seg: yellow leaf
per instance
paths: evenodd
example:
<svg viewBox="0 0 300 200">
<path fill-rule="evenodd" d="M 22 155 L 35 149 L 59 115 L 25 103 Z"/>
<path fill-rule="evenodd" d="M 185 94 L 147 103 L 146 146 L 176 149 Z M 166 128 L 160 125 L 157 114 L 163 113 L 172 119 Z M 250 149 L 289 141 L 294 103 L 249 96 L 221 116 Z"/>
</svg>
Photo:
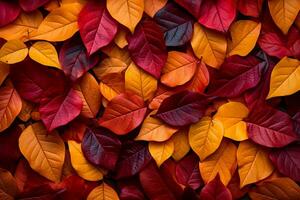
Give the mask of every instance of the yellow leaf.
<svg viewBox="0 0 300 200">
<path fill-rule="evenodd" d="M 257 182 L 269 176 L 273 172 L 274 168 L 271 162 L 268 157 L 268 153 L 261 147 L 249 141 L 244 141 L 240 143 L 237 151 L 237 155 L 238 169 L 240 180 L 240 186 L 241 188 L 245 186 L 246 185 Z"/>
<path fill-rule="evenodd" d="M 218 150 L 199 164 L 200 173 L 206 184 L 215 178 L 217 174 L 219 174 L 221 180 L 224 185 L 227 185 L 231 179 L 233 175 L 236 168 L 236 153 L 237 149 L 235 145 L 227 140 L 223 140 Z"/>
<path fill-rule="evenodd" d="M 23 12 L 20 14 L 16 20 L 8 25 L 1 28 L 0 29 L 0 37 L 4 38 L 6 40 L 18 40 L 25 41 L 29 40 L 32 34 L 37 31 L 38 28 L 40 24 L 43 20 L 43 16 L 39 10 L 35 10 L 35 11 L 29 13 Z"/>
<path fill-rule="evenodd" d="M 111 16 L 115 19 L 121 24 L 125 26 L 133 33 L 135 29 L 136 26 L 141 19 L 143 14 L 144 8 L 144 0 L 117 0 L 119 1 L 113 0 L 107 0 L 106 6 Z"/>
<path fill-rule="evenodd" d="M 134 139 L 137 140 L 151 141 L 162 142 L 167 140 L 178 130 L 175 128 L 173 128 L 165 124 L 161 121 L 153 117 L 150 117 L 156 113 L 156 111 L 152 111 L 146 118 L 143 122 L 143 123 L 138 136 Z"/>
<path fill-rule="evenodd" d="M 230 30 L 232 41 L 229 41 L 228 48 L 228 54 L 229 56 L 236 55 L 244 56 L 248 55 L 255 46 L 260 33 L 261 27 L 261 23 L 258 23 L 254 21 L 248 20 L 239 20 L 231 25 Z"/>
<path fill-rule="evenodd" d="M 166 5 L 167 1 L 168 0 L 144 0 L 144 7 L 145 13 L 151 17 L 155 17 L 153 16 L 162 8 Z"/>
<path fill-rule="evenodd" d="M 0 87 L 8 75 L 10 70 L 10 68 L 8 64 L 0 62 Z"/>
<path fill-rule="evenodd" d="M 101 102 L 101 95 L 98 84 L 96 80 L 90 73 L 86 73 L 80 81 L 76 88 L 79 92 L 79 94 L 82 100 L 83 104 L 81 115 L 88 118 L 95 118 L 100 108 Z"/>
<path fill-rule="evenodd" d="M 276 64 L 272 72 L 271 76 L 269 94 L 268 93 L 267 99 L 269 99 L 273 97 L 290 95 L 300 90 L 300 62 L 299 60 L 286 57 L 284 57 Z"/>
<path fill-rule="evenodd" d="M 157 166 L 160 167 L 162 163 L 172 156 L 174 149 L 174 144 L 172 140 L 167 140 L 169 141 L 161 142 L 149 142 L 148 148 L 151 155 L 156 162 Z"/>
<path fill-rule="evenodd" d="M 220 120 L 224 127 L 224 136 L 228 138 L 232 139 L 236 141 L 242 141 L 248 139 L 248 137 L 246 123 L 242 120 L 248 116 L 249 111 L 247 107 L 243 104 L 238 102 L 228 102 L 219 107 L 217 113 L 213 116 L 215 117 L 212 118 Z"/>
<path fill-rule="evenodd" d="M 0 199 L 3 200 L 11 200 L 16 199 L 13 197 L 16 197 L 19 191 L 16 181 L 12 174 L 8 171 L 4 169 L 0 168 Z"/>
<path fill-rule="evenodd" d="M 43 65 L 55 67 L 60 69 L 61 67 L 59 63 L 58 56 L 58 55 L 55 48 L 51 43 L 42 41 L 38 41 L 40 42 L 37 42 L 32 45 L 29 50 L 29 54 L 30 58 Z"/>
<path fill-rule="evenodd" d="M 194 52 L 197 57 L 201 59 L 202 58 L 204 62 L 212 67 L 217 68 L 222 64 L 226 55 L 227 45 L 227 41 L 224 35 L 215 31 L 206 28 L 197 23 L 194 24 L 194 29 L 193 36 L 191 42 L 192 47 Z"/>
<path fill-rule="evenodd" d="M 118 47 L 123 48 L 128 45 L 128 43 L 126 37 L 127 32 L 123 29 L 119 29 L 117 34 L 114 39 L 114 41 Z"/>
<path fill-rule="evenodd" d="M 82 5 L 78 3 L 74 3 L 70 4 L 67 4 L 52 11 L 48 14 L 40 25 L 35 35 L 34 35 L 30 38 L 36 40 L 57 41 L 63 41 L 68 39 L 74 35 L 78 30 L 77 19 L 83 5 Z"/>
<path fill-rule="evenodd" d="M 275 23 L 281 30 L 284 34 L 288 34 L 289 29 L 295 20 L 300 9 L 300 1 L 298 0 L 268 0 L 268 4 L 271 15 Z"/>
<path fill-rule="evenodd" d="M 253 189 L 249 192 L 249 196 L 253 199 L 258 200 L 264 200 L 268 199 L 273 200 L 295 200 L 300 199 L 300 188 L 298 184 L 291 179 L 287 177 L 277 177 L 279 178 L 275 178 L 268 180 L 264 181 L 260 183 Z"/>
<path fill-rule="evenodd" d="M 175 161 L 179 161 L 180 160 L 189 152 L 190 148 L 189 142 L 188 139 L 188 134 L 187 130 L 183 129 L 185 130 L 180 130 L 173 135 L 171 139 L 173 141 L 174 145 L 174 151 L 172 155 L 172 156 Z"/>
<path fill-rule="evenodd" d="M 117 58 L 108 57 L 110 58 L 105 58 L 99 65 L 93 68 L 93 70 L 97 78 L 100 80 L 105 76 L 111 74 L 116 73 L 120 73 L 126 69 L 127 68 L 127 64 L 121 60 Z"/>
<path fill-rule="evenodd" d="M 93 189 L 90 193 L 87 198 L 87 200 L 119 200 L 118 194 L 116 193 L 114 189 L 107 184 L 106 183 L 102 183 L 102 184 Z"/>
<path fill-rule="evenodd" d="M 224 131 L 224 130 L 223 126 L 221 122 L 217 120 L 213 120 L 209 117 L 203 117 L 200 121 L 195 124 L 191 124 L 189 131 L 189 141 L 190 145 L 193 150 L 199 157 L 201 161 L 205 159 L 210 155 L 216 151 L 220 145 L 223 137 Z"/>
<path fill-rule="evenodd" d="M 112 74 L 105 76 L 100 84 L 100 90 L 102 95 L 109 101 L 119 94 L 124 92 L 125 90 L 124 82 L 124 78 L 122 74 Z"/>
<path fill-rule="evenodd" d="M 102 82 L 101 81 L 99 85 L 101 93 L 105 98 L 106 99 L 109 101 L 110 101 L 119 94 L 119 93 L 114 90 L 114 89 L 110 87 L 106 84 Z"/>
<path fill-rule="evenodd" d="M 170 87 L 173 87 L 185 84 L 186 83 L 192 78 L 196 71 L 197 65 L 197 61 L 194 57 L 189 55 L 189 54 L 176 51 L 172 51 L 168 53 L 168 56 L 167 61 L 162 71 L 161 82 L 166 85 Z"/>
<path fill-rule="evenodd" d="M 122 49 L 118 47 L 118 46 L 113 43 L 110 43 L 112 44 L 106 46 L 102 48 L 101 47 L 101 51 L 105 53 L 108 57 L 115 58 L 116 58 L 122 61 L 128 65 L 130 65 L 132 61 L 128 51 L 127 49 Z"/>
<path fill-rule="evenodd" d="M 139 68 L 132 62 L 127 69 L 125 73 L 125 89 L 129 91 L 133 92 L 142 97 L 144 101 L 145 101 L 153 97 L 154 94 L 157 89 L 157 80 L 153 77 Z"/>
<path fill-rule="evenodd" d="M 63 141 L 56 131 L 52 132 L 53 133 L 48 133 L 45 127 L 39 122 L 28 126 L 22 133 L 19 139 L 19 147 L 21 152 L 30 164 L 31 168 L 37 172 L 41 175 L 52 181 L 59 182 L 60 180 L 65 157 L 65 146 Z"/>
<path fill-rule="evenodd" d="M 86 160 L 81 149 L 81 144 L 74 141 L 69 140 L 68 143 L 71 158 L 71 162 L 73 167 L 76 171 L 79 176 L 86 180 L 91 181 L 98 181 L 103 179 L 103 175 L 101 171 L 97 168 L 95 167 Z"/>
<path fill-rule="evenodd" d="M 26 57 L 28 53 L 28 49 L 26 45 L 21 41 L 17 40 L 10 40 L 3 45 L 0 50 L 0 61 L 1 61 L 8 64 L 12 64 L 17 63 L 23 61 Z"/>
</svg>

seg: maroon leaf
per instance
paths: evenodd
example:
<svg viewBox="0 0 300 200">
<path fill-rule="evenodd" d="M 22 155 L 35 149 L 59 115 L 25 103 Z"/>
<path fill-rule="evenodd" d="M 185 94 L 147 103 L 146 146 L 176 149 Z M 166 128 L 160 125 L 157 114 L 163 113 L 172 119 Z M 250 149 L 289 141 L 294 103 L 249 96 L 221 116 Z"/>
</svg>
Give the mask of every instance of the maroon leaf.
<svg viewBox="0 0 300 200">
<path fill-rule="evenodd" d="M 194 154 L 191 154 L 181 159 L 176 166 L 176 178 L 179 183 L 183 185 L 188 186 L 195 190 L 199 188 L 202 184 L 203 186 L 203 182 L 200 176 L 199 169 L 199 161 L 198 157 Z"/>
<path fill-rule="evenodd" d="M 80 39 L 79 40 L 76 36 L 74 38 L 64 43 L 64 44 L 59 53 L 59 60 L 62 66 L 64 73 L 73 81 L 75 81 L 86 73 L 86 72 L 97 64 L 99 60 L 99 57 L 95 55 L 88 57 L 86 50 Z"/>
<path fill-rule="evenodd" d="M 147 145 L 138 142 L 128 141 L 123 144 L 122 147 L 120 156 L 117 162 L 116 169 L 116 177 L 119 178 L 129 177 L 135 175 L 141 171 L 151 160 L 151 156 L 148 150 L 148 149 Z"/>
<path fill-rule="evenodd" d="M 193 15 L 197 20 L 200 14 L 200 8 L 203 1 L 204 0 L 175 0 L 175 2 L 184 8 L 192 15 Z"/>
<path fill-rule="evenodd" d="M 163 37 L 163 33 L 160 28 L 153 20 L 147 18 L 140 22 L 135 31 L 133 35 L 127 37 L 128 43 L 128 49 L 131 55 L 132 60 L 141 68 L 150 74 L 159 79 L 161 72 L 162 68 L 165 64 L 167 59 L 167 53 Z"/>
<path fill-rule="evenodd" d="M 20 7 L 16 3 L 9 1 L 0 1 L 0 27 L 4 26 L 14 21 L 19 15 L 21 11 Z"/>
<path fill-rule="evenodd" d="M 203 25 L 209 28 L 224 32 L 228 31 L 229 27 L 235 18 L 236 16 L 236 9 L 235 0 L 226 0 L 228 1 L 220 0 L 209 0 L 207 1 L 203 1 L 200 8 L 199 16 L 198 21 Z"/>
<path fill-rule="evenodd" d="M 261 60 L 254 56 L 240 57 L 242 56 L 232 56 L 227 58 L 219 70 L 211 69 L 210 74 L 210 79 L 211 77 L 210 83 L 208 89 L 208 94 L 213 96 L 228 97 L 236 97 L 240 95 L 247 90 L 252 88 L 256 86 L 259 82 L 262 74 L 266 67 L 266 62 Z"/>
<path fill-rule="evenodd" d="M 87 128 L 82 142 L 82 150 L 84 154 L 84 155 L 88 161 L 96 165 L 98 165 L 107 169 L 112 170 L 114 169 L 120 152 L 121 147 L 121 143 L 117 137 L 112 133 L 103 128 L 91 129 Z"/>
<path fill-rule="evenodd" d="M 247 130 L 249 138 L 254 141 L 254 142 L 267 147 L 282 147 L 298 139 L 296 134 L 293 130 L 293 124 L 292 120 L 289 115 L 270 106 L 264 105 L 259 105 L 251 111 L 247 119 Z"/>
<path fill-rule="evenodd" d="M 117 24 L 114 20 L 110 15 L 105 6 L 105 3 L 96 2 L 92 1 L 87 3 L 80 13 L 78 20 L 79 29 L 81 37 L 83 41 L 89 55 L 93 54 L 96 51 L 110 43 L 114 38 L 117 32 Z"/>
<path fill-rule="evenodd" d="M 279 171 L 280 172 L 286 176 L 288 176 L 292 179 L 299 182 L 300 180 L 300 150 L 299 146 L 294 145 L 294 146 L 287 147 L 283 149 L 281 149 L 271 152 L 269 156 L 274 165 L 276 166 Z"/>
<path fill-rule="evenodd" d="M 190 16 L 187 14 L 181 9 L 176 6 L 176 5 L 172 3 L 168 3 L 168 4 L 157 12 L 154 17 L 155 21 L 159 24 L 162 29 L 164 33 L 164 37 L 166 46 L 180 46 L 185 44 L 191 39 L 193 30 L 193 22 Z"/>
<path fill-rule="evenodd" d="M 200 195 L 200 199 L 211 200 L 231 200 L 232 198 L 232 196 L 230 192 L 224 185 L 220 180 L 220 178 L 218 174 L 215 178 L 206 185 L 204 187 L 201 191 Z"/>
<path fill-rule="evenodd" d="M 264 0 L 239 0 L 238 3 L 238 9 L 243 15 L 255 17 L 259 17 L 260 11 L 261 13 L 262 5 Z"/>
<path fill-rule="evenodd" d="M 166 123 L 172 126 L 184 126 L 189 125 L 198 121 L 203 116 L 208 105 L 207 98 L 201 94 L 187 91 L 183 91 L 173 95 L 163 100 L 157 112 L 154 116 L 160 119 Z"/>
<path fill-rule="evenodd" d="M 10 71 L 10 75 L 14 85 L 21 97 L 25 99 L 38 104 L 43 97 L 54 97 L 60 94 L 64 91 L 67 86 L 67 83 L 64 75 L 61 71 L 48 68 L 44 67 L 37 63 L 30 60 L 25 61 L 11 66 Z"/>
<path fill-rule="evenodd" d="M 131 180 L 127 180 L 120 182 L 119 181 L 120 194 L 119 196 L 121 200 L 144 200 L 145 198 L 144 194 L 143 193 L 138 180 L 134 179 L 129 179 Z"/>
<path fill-rule="evenodd" d="M 19 0 L 19 4 L 24 11 L 29 12 L 33 11 L 45 4 L 50 0 Z"/>
<path fill-rule="evenodd" d="M 79 115 L 81 111 L 83 105 L 80 97 L 76 90 L 75 90 L 71 88 L 70 90 L 64 93 L 52 98 L 45 98 L 41 100 L 41 103 L 39 109 L 40 114 L 41 118 L 47 129 L 50 132 L 56 128 L 65 125 L 71 121 Z"/>
</svg>

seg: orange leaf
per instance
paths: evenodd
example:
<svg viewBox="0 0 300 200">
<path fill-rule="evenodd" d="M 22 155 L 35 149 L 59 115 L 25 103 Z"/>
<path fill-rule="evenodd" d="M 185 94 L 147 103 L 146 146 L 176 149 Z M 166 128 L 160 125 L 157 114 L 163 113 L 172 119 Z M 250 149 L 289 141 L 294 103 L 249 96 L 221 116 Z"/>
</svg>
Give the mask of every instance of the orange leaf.
<svg viewBox="0 0 300 200">
<path fill-rule="evenodd" d="M 19 191 L 17 184 L 15 179 L 10 172 L 4 169 L 0 168 L 0 199 L 3 200 L 13 200 L 17 195 Z"/>
<path fill-rule="evenodd" d="M 8 64 L 7 64 L 0 62 L 0 87 L 1 85 L 4 81 L 9 73 L 9 69 L 10 69 Z"/>
<path fill-rule="evenodd" d="M 150 17 L 154 17 L 154 16 L 158 10 L 159 10 L 165 6 L 167 2 L 167 0 L 144 0 L 145 13 L 149 15 Z"/>
<path fill-rule="evenodd" d="M 167 140 L 169 141 L 161 142 L 149 142 L 148 148 L 151 155 L 156 162 L 157 166 L 160 167 L 167 159 L 171 157 L 174 151 L 174 144 L 172 140 Z"/>
<path fill-rule="evenodd" d="M 175 161 L 179 161 L 180 160 L 189 152 L 190 148 L 189 142 L 188 139 L 188 134 L 187 130 L 183 129 L 184 130 L 180 130 L 173 135 L 171 139 L 173 141 L 174 145 L 174 151 L 172 155 L 172 156 Z"/>
</svg>

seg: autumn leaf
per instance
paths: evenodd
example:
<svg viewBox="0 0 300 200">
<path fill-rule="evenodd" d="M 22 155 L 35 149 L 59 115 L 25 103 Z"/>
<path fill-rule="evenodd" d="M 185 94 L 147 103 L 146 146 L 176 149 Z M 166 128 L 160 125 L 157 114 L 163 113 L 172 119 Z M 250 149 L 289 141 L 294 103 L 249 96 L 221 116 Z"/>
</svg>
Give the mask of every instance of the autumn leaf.
<svg viewBox="0 0 300 200">
<path fill-rule="evenodd" d="M 21 11 L 20 7 L 18 5 L 11 2 L 7 2 L 1 1 L 0 3 L 0 7 L 3 12 L 0 19 L 0 27 L 4 26 L 12 22 L 17 18 Z"/>
<path fill-rule="evenodd" d="M 90 193 L 87 198 L 87 200 L 98 200 L 96 199 L 103 200 L 119 200 L 118 194 L 116 192 L 112 187 L 105 183 L 102 183 L 102 184 L 93 189 Z"/>
<path fill-rule="evenodd" d="M 219 175 L 217 175 L 214 179 L 207 184 L 201 191 L 200 196 L 201 199 L 218 199 L 231 200 L 232 198 L 231 192 L 227 189 L 221 181 Z"/>
<path fill-rule="evenodd" d="M 120 73 L 127 69 L 127 64 L 123 61 L 122 60 L 117 58 L 110 57 L 101 61 L 97 66 L 93 68 L 93 70 L 96 76 L 99 80 L 103 79 L 105 76 L 116 73 Z"/>
<path fill-rule="evenodd" d="M 181 130 L 180 130 L 173 135 L 171 139 L 173 141 L 174 145 L 174 150 L 172 156 L 173 159 L 177 161 L 181 160 L 190 150 L 190 145 L 188 139 L 188 134 L 187 130 L 183 130 L 185 129 Z"/>
<path fill-rule="evenodd" d="M 0 190 L 0 198 L 3 199 L 13 199 L 18 195 L 19 191 L 16 180 L 12 174 L 8 171 L 4 169 L 0 168 L 0 184 L 1 182 Z"/>
<path fill-rule="evenodd" d="M 157 166 L 160 167 L 162 163 L 168 159 L 170 157 L 171 157 L 174 151 L 174 144 L 172 140 L 167 140 L 169 141 L 161 142 L 149 142 L 149 151 L 151 155 L 156 162 Z"/>
<path fill-rule="evenodd" d="M 144 1 L 144 12 L 148 14 L 150 17 L 154 17 L 154 16 L 160 9 L 164 7 L 167 2 L 167 0 L 150 0 L 148 1 Z"/>
<path fill-rule="evenodd" d="M 26 45 L 22 42 L 18 40 L 13 40 L 9 41 L 2 46 L 0 50 L 0 61 L 1 61 L 8 64 L 12 64 L 17 63 L 23 61 L 26 57 L 28 53 L 28 49 Z"/>
<path fill-rule="evenodd" d="M 8 75 L 10 70 L 10 66 L 7 64 L 0 62 L 0 87 Z"/>
</svg>

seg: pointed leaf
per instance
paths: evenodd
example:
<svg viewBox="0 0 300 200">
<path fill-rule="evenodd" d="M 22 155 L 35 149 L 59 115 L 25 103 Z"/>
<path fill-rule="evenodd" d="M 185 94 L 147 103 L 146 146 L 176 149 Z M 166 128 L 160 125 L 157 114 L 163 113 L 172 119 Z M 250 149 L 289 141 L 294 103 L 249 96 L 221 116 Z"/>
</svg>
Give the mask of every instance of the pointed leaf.
<svg viewBox="0 0 300 200">
<path fill-rule="evenodd" d="M 0 61 L 1 61 L 8 64 L 12 64 L 17 63 L 23 61 L 26 57 L 28 53 L 28 49 L 26 45 L 22 42 L 18 40 L 12 40 L 7 42 L 1 47 L 0 52 Z"/>
<path fill-rule="evenodd" d="M 105 183 L 103 183 L 99 186 L 98 186 L 91 191 L 87 198 L 87 200 L 119 200 L 119 199 L 118 195 L 114 189 L 107 184 Z"/>
<path fill-rule="evenodd" d="M 174 151 L 172 155 L 172 158 L 176 161 L 178 161 L 182 159 L 190 150 L 190 145 L 188 139 L 188 134 L 187 130 L 183 129 L 184 130 L 180 130 L 173 135 L 171 139 L 173 141 L 174 145 Z"/>
<path fill-rule="evenodd" d="M 149 142 L 149 147 L 148 145 L 149 151 L 150 153 L 153 158 L 156 162 L 156 163 L 159 168 L 164 162 L 165 161 L 173 154 L 174 148 L 174 144 L 172 140 L 167 140 L 169 141 L 161 142 Z"/>
<path fill-rule="evenodd" d="M 168 0 L 151 0 L 147 1 L 144 1 L 144 12 L 151 17 L 155 17 L 153 16 L 162 8 L 166 5 L 167 1 Z"/>
<path fill-rule="evenodd" d="M 204 187 L 201 191 L 200 196 L 201 199 L 214 200 L 220 200 L 218 199 L 227 200 L 232 200 L 232 196 L 230 191 L 224 185 L 221 181 L 219 176 L 218 174 L 215 178 L 206 185 Z"/>
<path fill-rule="evenodd" d="M 117 58 L 109 57 L 110 58 L 106 58 L 100 62 L 97 66 L 93 68 L 93 70 L 96 76 L 99 80 L 101 80 L 105 77 L 104 76 L 116 73 L 120 73 L 124 71 L 127 67 L 127 64 L 123 61 Z"/>
</svg>

